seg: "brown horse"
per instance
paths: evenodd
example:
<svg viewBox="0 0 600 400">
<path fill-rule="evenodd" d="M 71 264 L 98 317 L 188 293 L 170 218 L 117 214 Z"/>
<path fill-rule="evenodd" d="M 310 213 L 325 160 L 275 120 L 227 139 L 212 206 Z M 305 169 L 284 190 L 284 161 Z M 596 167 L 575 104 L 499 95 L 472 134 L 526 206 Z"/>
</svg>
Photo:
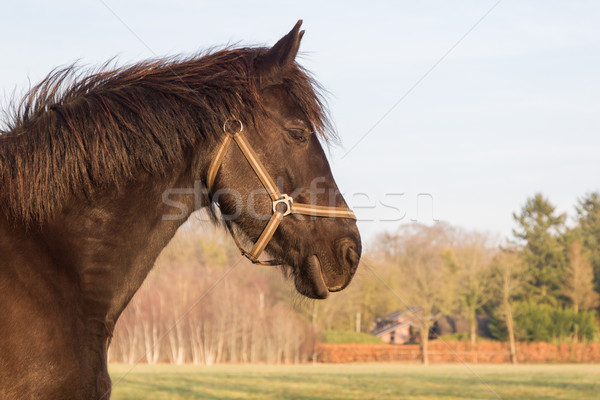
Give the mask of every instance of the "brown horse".
<svg viewBox="0 0 600 400">
<path fill-rule="evenodd" d="M 320 141 L 326 140 L 330 125 L 315 82 L 295 61 L 302 34 L 300 23 L 271 48 L 228 49 L 186 59 L 158 59 L 114 70 L 103 70 L 85 75 L 73 67 L 56 71 L 29 92 L 0 136 L 0 399 L 88 399 L 109 398 L 110 386 L 106 355 L 114 324 L 188 213 L 198 208 L 221 209 L 213 218 L 252 241 L 265 241 L 266 251 L 288 270 L 299 292 L 311 298 L 326 298 L 329 292 L 343 289 L 351 281 L 362 251 L 358 230 L 334 181 Z M 227 135 L 242 134 L 248 149 L 240 142 L 222 146 Z M 200 200 L 175 189 L 200 187 Z M 277 181 L 277 196 L 268 190 L 265 181 Z M 206 182 L 212 166 L 216 169 L 209 189 Z M 218 163 L 213 163 L 218 152 L 224 153 Z"/>
</svg>

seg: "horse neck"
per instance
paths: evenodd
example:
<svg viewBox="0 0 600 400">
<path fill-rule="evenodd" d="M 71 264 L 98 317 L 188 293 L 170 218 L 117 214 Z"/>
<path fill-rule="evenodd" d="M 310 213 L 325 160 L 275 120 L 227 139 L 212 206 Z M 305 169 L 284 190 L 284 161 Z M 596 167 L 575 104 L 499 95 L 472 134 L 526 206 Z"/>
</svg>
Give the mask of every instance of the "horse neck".
<svg viewBox="0 0 600 400">
<path fill-rule="evenodd" d="M 198 174 L 192 173 L 189 160 L 174 168 L 170 176 L 161 177 L 142 175 L 132 182 L 118 189 L 112 188 L 99 193 L 89 200 L 72 202 L 43 227 L 43 234 L 56 263 L 56 268 L 69 272 L 74 278 L 79 291 L 81 314 L 91 322 L 99 321 L 110 331 L 114 323 L 150 271 L 161 250 L 166 246 L 179 227 L 198 204 L 198 196 L 191 189 L 199 176 L 204 176 L 203 169 L 208 155 L 201 150 L 195 152 L 202 166 Z M 180 205 L 178 210 L 172 209 L 175 201 Z M 168 202 L 164 201 L 164 194 L 168 193 Z M 202 204 L 209 204 L 202 198 Z"/>
</svg>

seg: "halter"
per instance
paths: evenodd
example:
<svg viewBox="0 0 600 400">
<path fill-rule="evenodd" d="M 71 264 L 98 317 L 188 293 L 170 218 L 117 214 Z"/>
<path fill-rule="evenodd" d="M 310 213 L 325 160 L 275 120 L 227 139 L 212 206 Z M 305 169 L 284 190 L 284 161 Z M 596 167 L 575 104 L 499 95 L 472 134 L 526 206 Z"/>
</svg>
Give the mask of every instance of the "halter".
<svg viewBox="0 0 600 400">
<path fill-rule="evenodd" d="M 275 183 L 243 134 L 243 126 L 240 120 L 228 120 L 223 124 L 223 129 L 226 135 L 213 160 L 208 170 L 207 177 L 207 189 L 212 193 L 214 181 L 233 138 L 266 190 L 272 201 L 272 215 L 263 231 L 250 251 L 244 250 L 236 237 L 230 224 L 226 224 L 234 240 L 242 255 L 249 259 L 253 264 L 270 265 L 280 265 L 276 260 L 260 261 L 258 258 L 272 238 L 283 218 L 291 214 L 301 214 L 316 217 L 345 218 L 356 220 L 355 214 L 348 208 L 321 206 L 295 202 L 291 196 L 280 193 Z M 234 128 L 231 124 L 239 125 L 238 129 Z"/>
</svg>

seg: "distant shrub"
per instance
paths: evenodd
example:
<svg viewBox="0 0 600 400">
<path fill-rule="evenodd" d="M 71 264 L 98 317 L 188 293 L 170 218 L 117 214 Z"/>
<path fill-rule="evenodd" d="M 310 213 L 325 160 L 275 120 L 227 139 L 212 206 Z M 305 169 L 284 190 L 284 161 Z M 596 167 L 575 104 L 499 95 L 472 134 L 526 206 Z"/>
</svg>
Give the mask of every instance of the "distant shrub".
<svg viewBox="0 0 600 400">
<path fill-rule="evenodd" d="M 466 333 L 450 333 L 452 334 L 448 334 L 440 336 L 437 338 L 439 339 L 447 341 L 465 341 L 469 340 L 469 335 Z"/>
<path fill-rule="evenodd" d="M 580 339 L 587 341 L 592 341 L 596 339 L 598 330 L 595 319 L 595 313 L 592 311 L 581 311 L 577 313 L 570 309 L 554 308 L 548 305 L 540 305 L 524 303 L 518 305 L 516 309 L 515 323 L 517 328 L 517 333 L 518 339 L 529 341 L 535 341 L 556 342 L 574 339 L 573 338 L 576 326 Z"/>
<path fill-rule="evenodd" d="M 584 311 L 577 314 L 576 322 L 578 326 L 578 329 L 580 337 L 588 341 L 598 341 L 598 328 L 595 311 Z"/>
<path fill-rule="evenodd" d="M 347 344 L 354 343 L 379 344 L 386 344 L 382 340 L 376 337 L 369 334 L 359 332 L 336 330 L 323 331 L 321 337 L 323 342 L 326 343 Z"/>
<path fill-rule="evenodd" d="M 508 334 L 506 325 L 503 317 L 497 308 L 492 308 L 487 312 L 489 317 L 488 324 L 488 328 L 492 339 L 504 342 L 508 341 Z"/>
</svg>

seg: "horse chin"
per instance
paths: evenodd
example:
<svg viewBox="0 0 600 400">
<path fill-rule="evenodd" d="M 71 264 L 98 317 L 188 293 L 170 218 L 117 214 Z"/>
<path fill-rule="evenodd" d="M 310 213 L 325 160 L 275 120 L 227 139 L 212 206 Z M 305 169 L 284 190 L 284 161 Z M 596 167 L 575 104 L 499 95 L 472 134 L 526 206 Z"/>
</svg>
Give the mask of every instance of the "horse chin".
<svg viewBox="0 0 600 400">
<path fill-rule="evenodd" d="M 302 267 L 296 271 L 294 283 L 298 292 L 307 297 L 315 299 L 324 299 L 328 297 L 329 291 L 324 280 L 321 264 L 318 257 L 316 255 L 312 255 L 307 257 Z"/>
</svg>

